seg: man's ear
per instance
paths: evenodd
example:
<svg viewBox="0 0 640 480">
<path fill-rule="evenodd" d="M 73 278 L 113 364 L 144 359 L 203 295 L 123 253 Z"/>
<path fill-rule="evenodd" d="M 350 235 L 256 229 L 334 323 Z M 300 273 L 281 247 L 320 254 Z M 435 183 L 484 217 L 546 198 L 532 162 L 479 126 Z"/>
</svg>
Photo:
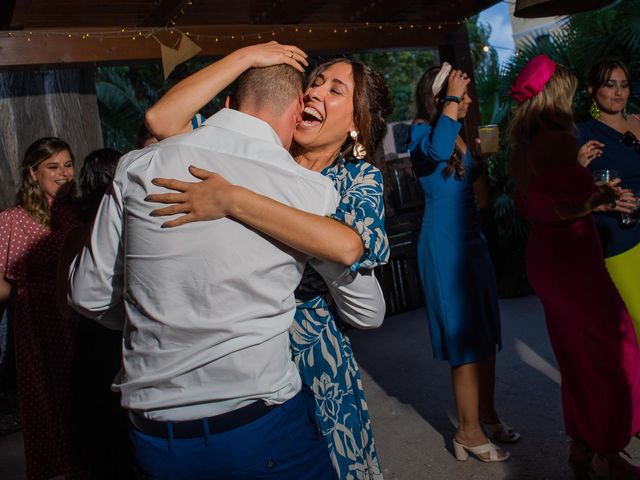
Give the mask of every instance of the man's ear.
<svg viewBox="0 0 640 480">
<path fill-rule="evenodd" d="M 225 108 L 231 108 L 231 97 L 229 96 L 227 96 L 224 103 Z"/>
</svg>

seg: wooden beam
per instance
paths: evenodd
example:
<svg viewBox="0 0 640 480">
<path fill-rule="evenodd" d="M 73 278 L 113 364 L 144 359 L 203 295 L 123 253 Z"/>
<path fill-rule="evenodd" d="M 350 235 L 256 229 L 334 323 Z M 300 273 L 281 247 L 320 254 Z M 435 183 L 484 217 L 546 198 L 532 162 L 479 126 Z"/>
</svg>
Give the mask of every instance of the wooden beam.
<svg viewBox="0 0 640 480">
<path fill-rule="evenodd" d="M 147 17 L 141 22 L 140 26 L 147 27 L 162 27 L 167 26 L 172 18 L 178 13 L 180 8 L 184 5 L 184 0 L 156 0 L 156 5 Z"/>
<path fill-rule="evenodd" d="M 16 0 L 2 0 L 0 3 L 0 30 L 8 30 L 11 26 L 12 21 L 15 8 L 16 4 Z"/>
<path fill-rule="evenodd" d="M 198 56 L 223 56 L 240 47 L 271 40 L 297 45 L 309 53 L 334 53 L 381 49 L 434 47 L 443 44 L 450 38 L 445 27 L 441 29 L 423 27 L 411 29 L 392 25 L 379 26 L 360 24 L 322 25 L 299 27 L 288 25 L 237 25 L 181 27 L 182 31 L 189 32 L 190 38 L 203 49 Z M 179 33 L 166 31 L 156 32 L 155 37 L 140 35 L 134 30 L 129 34 L 115 38 L 102 37 L 98 30 L 85 29 L 81 30 L 37 31 L 0 32 L 0 67 L 108 62 L 129 62 L 138 60 L 159 59 L 161 55 L 158 41 L 171 46 L 175 45 Z"/>
<path fill-rule="evenodd" d="M 274 2 L 266 8 L 259 11 L 253 11 L 251 21 L 255 24 L 286 24 L 303 23 L 309 16 L 315 7 L 320 3 L 318 0 L 312 1 L 284 2 Z M 255 2 L 254 6 L 263 5 L 261 2 Z"/>
<path fill-rule="evenodd" d="M 412 18 L 414 22 L 418 22 L 423 21 L 422 16 L 426 17 L 430 22 L 436 23 L 443 18 L 435 11 L 440 8 L 432 0 L 428 6 L 424 1 L 421 6 L 414 0 L 395 0 L 392 2 L 384 2 L 384 1 L 368 3 L 361 0 L 351 0 L 345 4 L 345 11 L 344 18 L 351 22 L 362 22 L 366 21 L 375 22 L 381 21 L 388 22 L 394 22 L 401 18 Z M 421 10 L 425 12 L 423 15 L 420 14 Z"/>
</svg>

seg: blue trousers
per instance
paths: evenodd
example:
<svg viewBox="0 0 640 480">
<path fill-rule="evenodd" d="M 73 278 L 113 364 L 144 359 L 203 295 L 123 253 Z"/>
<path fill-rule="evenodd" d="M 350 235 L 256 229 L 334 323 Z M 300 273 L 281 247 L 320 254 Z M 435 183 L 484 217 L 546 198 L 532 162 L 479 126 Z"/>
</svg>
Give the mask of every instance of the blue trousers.
<svg viewBox="0 0 640 480">
<path fill-rule="evenodd" d="M 337 475 L 331 463 L 327 444 L 316 426 L 314 401 L 309 391 L 303 391 L 287 402 L 273 409 L 266 415 L 251 423 L 227 432 L 188 439 L 163 438 L 147 435 L 131 427 L 130 431 L 139 478 L 146 480 L 156 479 L 171 480 L 245 480 L 266 479 L 289 480 L 337 480 Z"/>
</svg>

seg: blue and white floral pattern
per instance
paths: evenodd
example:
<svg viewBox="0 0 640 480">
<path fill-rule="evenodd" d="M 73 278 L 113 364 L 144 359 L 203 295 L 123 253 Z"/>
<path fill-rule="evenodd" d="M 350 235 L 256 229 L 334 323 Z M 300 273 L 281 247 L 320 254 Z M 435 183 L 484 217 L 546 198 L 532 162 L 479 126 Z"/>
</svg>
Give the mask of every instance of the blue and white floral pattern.
<svg viewBox="0 0 640 480">
<path fill-rule="evenodd" d="M 316 413 L 319 425 L 329 446 L 332 461 L 339 474 L 340 480 L 383 480 L 375 447 L 368 410 L 356 361 L 353 355 L 349 339 L 344 333 L 323 279 L 308 266 L 296 294 L 298 304 L 294 322 L 290 332 L 293 354 L 305 385 L 313 391 L 316 401 Z M 341 197 L 340 204 L 332 217 L 354 228 L 363 239 L 365 250 L 363 257 L 351 267 L 354 271 L 371 268 L 387 262 L 389 255 L 389 245 L 384 226 L 383 184 L 381 172 L 375 167 L 363 161 L 349 161 L 339 158 L 334 165 L 321 172 L 332 179 Z"/>
</svg>

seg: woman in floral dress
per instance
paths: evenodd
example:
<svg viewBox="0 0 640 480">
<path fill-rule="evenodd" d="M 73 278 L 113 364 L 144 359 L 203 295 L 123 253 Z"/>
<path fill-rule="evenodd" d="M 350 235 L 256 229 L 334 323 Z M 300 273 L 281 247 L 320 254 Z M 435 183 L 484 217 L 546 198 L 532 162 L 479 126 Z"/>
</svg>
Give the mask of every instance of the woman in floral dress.
<svg viewBox="0 0 640 480">
<path fill-rule="evenodd" d="M 192 167 L 190 172 L 204 182 L 191 183 L 161 179 L 155 183 L 183 193 L 151 196 L 150 200 L 163 203 L 181 202 L 159 210 L 157 214 L 187 214 L 164 224 L 170 227 L 198 220 L 211 220 L 229 215 L 306 254 L 348 266 L 347 275 L 373 275 L 372 268 L 388 261 L 389 249 L 384 224 L 382 177 L 378 169 L 364 160 L 365 151 L 372 152 L 380 145 L 386 128 L 385 119 L 392 111 L 387 85 L 381 76 L 363 64 L 345 59 L 337 59 L 320 65 L 309 75 L 302 116 L 294 135 L 292 154 L 298 163 L 332 178 L 342 200 L 332 218 L 320 217 L 296 210 L 229 183 L 217 174 Z M 356 305 L 336 305 L 318 274 L 308 267 L 296 295 L 298 306 L 291 332 L 292 350 L 306 388 L 310 388 L 315 395 L 317 420 L 327 442 L 332 460 L 341 480 L 382 478 L 357 364 L 336 312 L 348 308 L 363 317 L 362 328 L 380 325 L 384 312 L 359 312 Z M 240 49 L 174 86 L 146 115 L 147 124 L 156 137 L 164 138 L 192 129 L 192 118 L 197 111 L 248 68 L 287 63 L 301 70 L 307 55 L 295 47 L 272 42 Z"/>
</svg>

